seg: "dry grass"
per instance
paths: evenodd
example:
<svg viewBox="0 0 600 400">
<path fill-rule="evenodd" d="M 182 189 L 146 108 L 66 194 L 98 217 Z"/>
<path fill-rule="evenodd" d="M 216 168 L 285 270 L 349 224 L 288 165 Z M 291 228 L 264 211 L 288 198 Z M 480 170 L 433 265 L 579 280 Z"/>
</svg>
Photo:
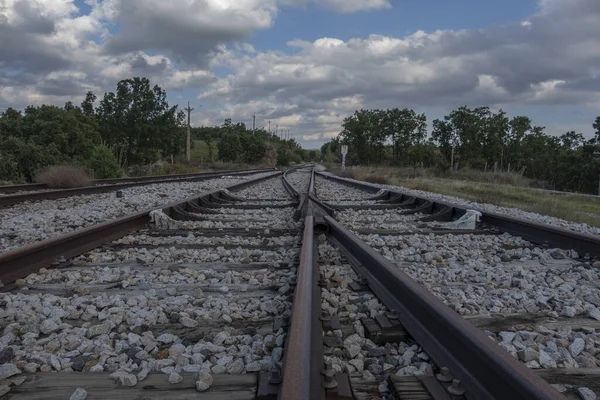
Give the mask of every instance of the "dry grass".
<svg viewBox="0 0 600 400">
<path fill-rule="evenodd" d="M 190 165 L 177 163 L 173 164 L 165 163 L 161 167 L 154 171 L 153 175 L 161 176 L 165 175 L 186 174 L 204 172 L 197 166 Z"/>
<path fill-rule="evenodd" d="M 58 189 L 76 188 L 90 185 L 90 179 L 87 173 L 83 169 L 68 165 L 58 165 L 49 167 L 36 175 L 35 180 L 38 183 L 46 184 L 49 188 Z"/>
<path fill-rule="evenodd" d="M 439 178 L 429 176 L 411 177 L 406 177 L 405 174 L 391 168 L 384 168 L 380 170 L 369 168 L 357 168 L 349 170 L 355 179 L 366 180 L 373 175 L 377 175 L 388 184 L 403 186 L 408 188 L 438 193 L 461 198 L 471 201 L 515 208 L 576 222 L 585 223 L 600 228 L 600 197 L 589 196 L 574 194 L 563 194 L 519 185 L 499 183 L 498 180 L 511 180 L 518 183 L 520 178 L 498 177 L 499 173 L 487 173 L 479 172 L 479 181 Z M 535 182 L 523 179 L 522 184 L 536 184 Z M 470 174 L 473 178 L 476 174 Z"/>
</svg>

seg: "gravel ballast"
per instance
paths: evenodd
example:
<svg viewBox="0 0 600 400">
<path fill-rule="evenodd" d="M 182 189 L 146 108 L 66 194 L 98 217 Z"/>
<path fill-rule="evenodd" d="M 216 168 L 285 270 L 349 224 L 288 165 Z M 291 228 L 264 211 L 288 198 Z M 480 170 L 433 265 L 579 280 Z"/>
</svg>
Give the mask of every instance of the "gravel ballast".
<svg viewBox="0 0 600 400">
<path fill-rule="evenodd" d="M 220 214 L 205 214 L 208 223 L 227 217 L 232 228 L 259 229 L 252 235 L 217 235 L 212 238 L 206 230 L 184 234 L 156 228 L 137 232 L 70 260 L 70 264 L 56 269 L 43 269 L 17 281 L 15 290 L 0 294 L 0 318 L 5 327 L 0 340 L 0 351 L 14 369 L 5 371 L 6 375 L 40 371 L 111 372 L 110 377 L 120 386 L 138 386 L 151 372 L 162 373 L 169 384 L 176 385 L 182 382 L 184 372 L 197 374 L 195 385 L 198 391 L 209 390 L 215 374 L 241 374 L 268 371 L 281 361 L 286 333 L 281 329 L 273 331 L 274 317 L 290 318 L 300 239 L 297 233 L 272 236 L 268 232 L 283 221 L 295 222 L 290 215 L 295 209 L 223 209 Z M 261 188 L 273 193 L 280 182 L 271 181 Z"/>
<path fill-rule="evenodd" d="M 31 244 L 79 229 L 153 207 L 171 203 L 201 193 L 270 174 L 272 172 L 239 177 L 222 178 L 196 182 L 184 182 L 153 184 L 122 189 L 123 197 L 118 199 L 114 192 L 89 195 L 73 196 L 60 199 L 19 204 L 7 209 L 0 210 L 0 253 Z"/>
</svg>

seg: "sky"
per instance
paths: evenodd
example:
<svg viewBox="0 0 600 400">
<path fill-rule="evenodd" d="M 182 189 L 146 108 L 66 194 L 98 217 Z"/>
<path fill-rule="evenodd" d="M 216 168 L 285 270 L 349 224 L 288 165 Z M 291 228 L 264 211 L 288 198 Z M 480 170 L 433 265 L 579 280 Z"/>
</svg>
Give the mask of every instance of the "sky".
<svg viewBox="0 0 600 400">
<path fill-rule="evenodd" d="M 252 116 L 256 114 L 256 126 L 289 131 L 306 148 L 315 148 L 340 133 L 342 120 L 360 108 L 412 108 L 427 115 L 429 123 L 461 106 L 485 106 L 506 111 L 511 116 L 526 115 L 550 134 L 559 135 L 571 129 L 592 137 L 592 124 L 600 109 L 600 0 L 73 0 L 0 0 L 0 110 L 43 104 L 80 103 L 89 89 L 101 98 L 105 92 L 114 91 L 119 80 L 144 75 L 167 91 L 169 104 L 192 105 L 192 126 L 221 125 L 226 118 L 252 126 Z"/>
</svg>

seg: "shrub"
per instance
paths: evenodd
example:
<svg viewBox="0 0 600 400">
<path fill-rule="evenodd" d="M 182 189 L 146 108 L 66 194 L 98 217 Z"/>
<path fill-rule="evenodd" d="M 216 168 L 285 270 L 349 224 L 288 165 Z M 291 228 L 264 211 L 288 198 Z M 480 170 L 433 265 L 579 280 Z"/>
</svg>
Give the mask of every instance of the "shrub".
<svg viewBox="0 0 600 400">
<path fill-rule="evenodd" d="M 95 146 L 88 162 L 87 161 L 87 166 L 93 173 L 95 179 L 104 179 L 119 178 L 123 175 L 123 171 L 119 164 L 117 159 L 112 151 L 104 144 Z"/>
<path fill-rule="evenodd" d="M 82 187 L 89 185 L 90 179 L 84 170 L 70 165 L 60 165 L 49 167 L 36 175 L 35 182 L 45 184 L 49 187 L 58 189 Z"/>
</svg>

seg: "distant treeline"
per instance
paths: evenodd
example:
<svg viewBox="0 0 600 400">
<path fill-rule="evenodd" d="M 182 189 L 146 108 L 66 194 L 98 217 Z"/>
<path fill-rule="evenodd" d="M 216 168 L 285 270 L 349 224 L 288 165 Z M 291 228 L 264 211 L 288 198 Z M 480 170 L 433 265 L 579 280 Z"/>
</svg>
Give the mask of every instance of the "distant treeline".
<svg viewBox="0 0 600 400">
<path fill-rule="evenodd" d="M 0 113 L 0 183 L 16 183 L 33 182 L 37 173 L 49 166 L 67 164 L 85 169 L 96 179 L 120 177 L 126 167 L 150 164 L 158 160 L 184 160 L 186 145 L 186 124 L 185 114 L 175 106 L 168 105 L 166 92 L 156 85 L 152 86 L 147 78 L 135 78 L 119 81 L 115 92 L 105 93 L 103 98 L 96 104 L 97 96 L 89 91 L 84 101 L 78 106 L 69 101 L 62 107 L 50 105 L 30 106 L 21 111 L 9 108 Z M 195 138 L 207 141 L 209 152 L 218 149 L 218 158 L 222 161 L 287 165 L 291 162 L 299 162 L 319 159 L 321 153 L 305 151 L 295 140 L 284 140 L 264 130 L 249 131 L 243 123 L 234 123 L 227 119 L 221 127 L 194 128 L 192 133 Z"/>
<path fill-rule="evenodd" d="M 273 133 L 263 129 L 249 130 L 244 123 L 232 123 L 231 119 L 226 119 L 222 126 L 192 128 L 192 138 L 205 141 L 209 152 L 209 157 L 212 161 L 215 147 L 218 151 L 219 159 L 226 162 L 239 162 L 252 164 L 259 163 L 285 166 L 291 163 L 299 163 L 309 161 L 319 161 L 321 153 L 317 150 L 310 151 L 303 149 L 295 139 L 284 140 Z"/>
<path fill-rule="evenodd" d="M 463 106 L 440 119 L 433 120 L 431 137 L 427 137 L 427 119 L 425 114 L 419 114 L 412 109 L 361 110 L 344 119 L 341 132 L 337 137 L 323 145 L 321 149 L 324 159 L 340 159 L 340 144 L 348 144 L 347 165 L 385 164 L 399 166 L 419 166 L 438 169 L 442 171 L 450 169 L 452 161 L 455 169 L 468 168 L 483 170 L 495 170 L 512 171 L 536 180 L 545 181 L 552 189 L 578 192 L 597 193 L 600 173 L 600 116 L 594 121 L 595 137 L 586 141 L 581 133 L 570 131 L 560 136 L 548 135 L 543 127 L 533 125 L 531 119 L 525 116 L 508 117 L 504 111 L 493 112 L 487 107 L 470 108 Z"/>
</svg>

